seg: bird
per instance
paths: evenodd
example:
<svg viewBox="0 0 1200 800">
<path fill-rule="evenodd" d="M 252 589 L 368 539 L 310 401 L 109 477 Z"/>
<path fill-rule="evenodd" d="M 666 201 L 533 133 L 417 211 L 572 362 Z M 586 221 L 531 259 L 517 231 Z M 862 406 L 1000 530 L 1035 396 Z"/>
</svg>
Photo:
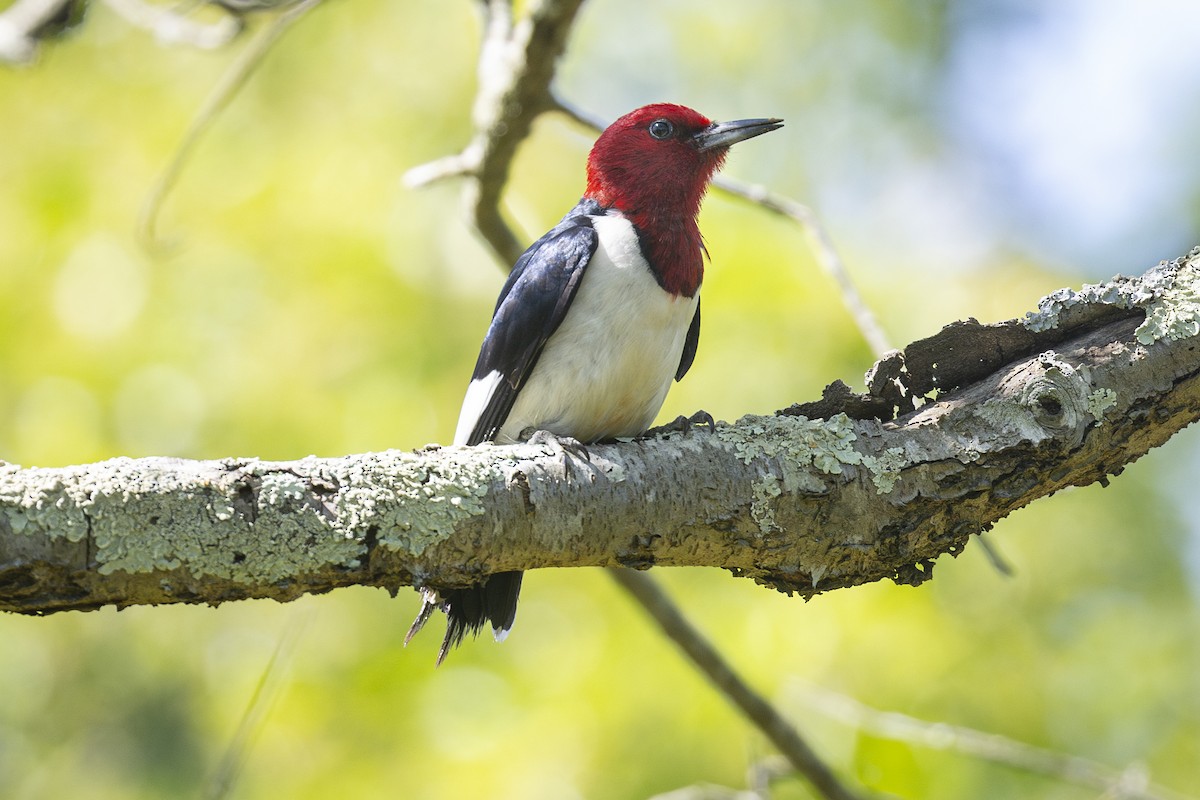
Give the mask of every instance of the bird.
<svg viewBox="0 0 1200 800">
<path fill-rule="evenodd" d="M 509 444 L 545 436 L 572 452 L 584 452 L 583 444 L 644 434 L 656 418 L 672 382 L 683 378 L 695 359 L 700 331 L 700 290 L 707 256 L 697 219 L 707 187 L 734 144 L 783 127 L 781 118 L 761 118 L 716 122 L 687 107 L 670 103 L 655 103 L 638 108 L 612 122 L 596 140 L 587 158 L 585 194 L 569 212 L 520 256 L 503 285 L 464 398 L 453 444 Z M 469 633 L 475 635 L 489 622 L 496 640 L 503 642 L 514 622 L 523 573 L 512 571 L 492 574 L 476 585 L 464 587 L 419 587 L 423 604 L 405 640 L 406 645 L 438 608 L 446 613 L 448 623 L 436 664 Z"/>
</svg>

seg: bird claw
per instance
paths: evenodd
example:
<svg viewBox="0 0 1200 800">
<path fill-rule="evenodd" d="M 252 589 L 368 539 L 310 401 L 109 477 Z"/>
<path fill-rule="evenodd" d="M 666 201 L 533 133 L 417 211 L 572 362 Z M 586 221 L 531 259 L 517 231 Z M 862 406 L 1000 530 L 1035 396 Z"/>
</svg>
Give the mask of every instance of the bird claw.
<svg viewBox="0 0 1200 800">
<path fill-rule="evenodd" d="M 520 439 L 530 444 L 546 446 L 562 454 L 564 469 L 569 475 L 572 471 L 569 457 L 573 457 L 591 463 L 590 453 L 583 443 L 572 437 L 558 435 L 546 430 L 535 430 L 527 429 L 521 433 Z"/>
<path fill-rule="evenodd" d="M 706 426 L 711 433 L 715 428 L 715 421 L 711 414 L 701 409 L 689 417 L 679 416 L 672 422 L 648 430 L 641 438 L 652 438 L 660 434 L 679 433 L 687 434 L 702 425 Z"/>
</svg>

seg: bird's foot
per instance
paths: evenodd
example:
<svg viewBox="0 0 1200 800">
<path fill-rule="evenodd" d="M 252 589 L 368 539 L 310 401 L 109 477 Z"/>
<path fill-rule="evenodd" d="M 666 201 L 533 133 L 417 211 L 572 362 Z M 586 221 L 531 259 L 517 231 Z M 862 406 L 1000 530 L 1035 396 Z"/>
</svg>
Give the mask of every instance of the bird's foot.
<svg viewBox="0 0 1200 800">
<path fill-rule="evenodd" d="M 650 429 L 639 438 L 648 439 L 661 434 L 678 433 L 686 434 L 701 426 L 706 426 L 710 434 L 715 428 L 715 421 L 711 414 L 701 409 L 689 417 L 680 416 L 670 423 Z"/>
<path fill-rule="evenodd" d="M 519 434 L 521 440 L 530 444 L 546 446 L 562 454 L 564 468 L 569 475 L 572 471 L 570 460 L 571 457 L 590 463 L 591 459 L 590 453 L 583 443 L 572 437 L 559 435 L 545 430 L 526 429 Z"/>
</svg>

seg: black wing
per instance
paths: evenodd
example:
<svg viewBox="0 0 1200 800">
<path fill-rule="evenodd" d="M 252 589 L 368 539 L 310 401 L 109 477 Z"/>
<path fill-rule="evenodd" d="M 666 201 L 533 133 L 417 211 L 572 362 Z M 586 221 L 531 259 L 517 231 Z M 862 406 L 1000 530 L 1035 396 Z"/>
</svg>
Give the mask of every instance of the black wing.
<svg viewBox="0 0 1200 800">
<path fill-rule="evenodd" d="M 507 418 L 517 396 L 536 364 L 546 342 L 561 324 L 581 282 L 585 269 L 596 249 L 598 237 L 589 217 L 604 213 L 595 201 L 583 200 L 554 227 L 530 247 L 518 260 L 502 289 L 472 377 L 472 382 L 487 380 L 494 372 L 501 376 L 490 393 L 485 397 L 465 444 L 472 445 L 494 439 Z"/>
<path fill-rule="evenodd" d="M 697 298 L 696 310 L 686 336 L 679 366 L 675 375 L 675 381 L 680 381 L 686 374 L 690 368 L 697 352 L 701 318 L 700 313 L 700 299 Z"/>
</svg>

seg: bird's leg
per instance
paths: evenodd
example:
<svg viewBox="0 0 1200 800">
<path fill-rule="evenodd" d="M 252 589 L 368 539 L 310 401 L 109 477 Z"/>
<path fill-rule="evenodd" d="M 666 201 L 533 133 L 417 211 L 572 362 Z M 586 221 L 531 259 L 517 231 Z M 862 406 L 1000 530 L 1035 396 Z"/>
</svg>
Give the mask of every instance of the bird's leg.
<svg viewBox="0 0 1200 800">
<path fill-rule="evenodd" d="M 664 425 L 652 428 L 642 435 L 639 439 L 646 439 L 653 438 L 658 435 L 678 432 L 686 434 L 704 424 L 711 433 L 715 428 L 715 421 L 711 414 L 703 410 L 699 410 L 689 417 L 679 416 L 673 421 Z"/>
<path fill-rule="evenodd" d="M 591 459 L 590 454 L 585 445 L 573 437 L 559 435 L 546 430 L 527 428 L 519 434 L 519 439 L 530 444 L 547 446 L 562 454 L 564 468 L 568 475 L 572 472 L 570 461 L 571 456 L 590 463 Z"/>
</svg>

